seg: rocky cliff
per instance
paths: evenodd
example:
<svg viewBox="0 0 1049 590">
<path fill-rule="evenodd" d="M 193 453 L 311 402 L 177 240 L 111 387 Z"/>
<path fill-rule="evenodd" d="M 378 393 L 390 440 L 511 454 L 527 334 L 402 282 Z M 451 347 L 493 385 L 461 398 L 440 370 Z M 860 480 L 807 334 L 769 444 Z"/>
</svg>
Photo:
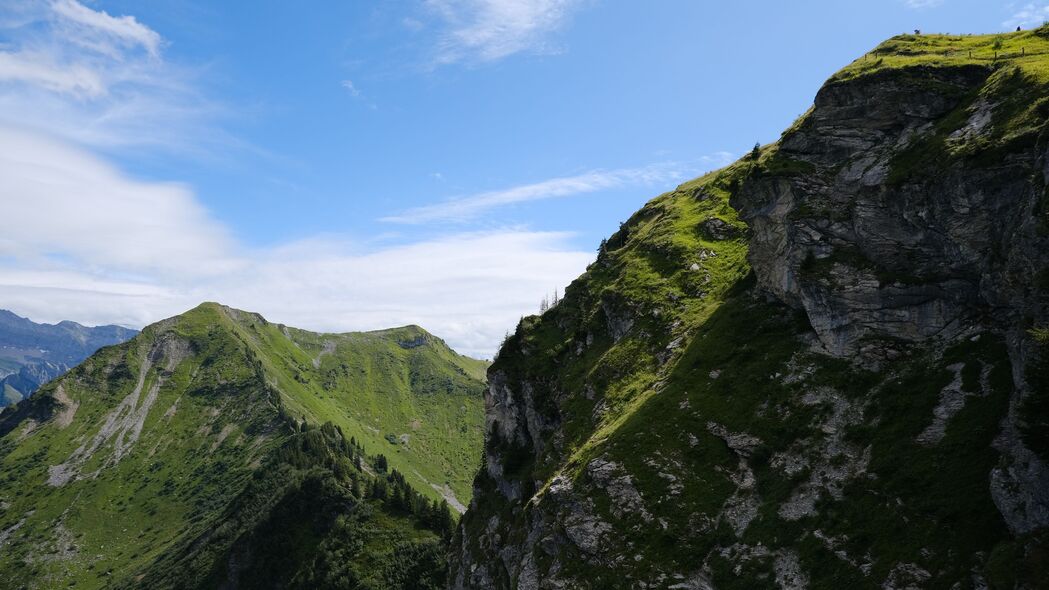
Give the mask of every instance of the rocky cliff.
<svg viewBox="0 0 1049 590">
<path fill-rule="evenodd" d="M 813 107 L 772 145 L 649 202 L 603 245 L 596 262 L 566 290 L 564 300 L 541 316 L 524 318 L 488 373 L 485 461 L 457 538 L 451 584 L 456 588 L 1041 588 L 1049 577 L 1049 329 L 1049 137 L 1049 29 L 996 37 L 905 36 L 892 39 L 835 75 L 817 94 Z"/>
</svg>

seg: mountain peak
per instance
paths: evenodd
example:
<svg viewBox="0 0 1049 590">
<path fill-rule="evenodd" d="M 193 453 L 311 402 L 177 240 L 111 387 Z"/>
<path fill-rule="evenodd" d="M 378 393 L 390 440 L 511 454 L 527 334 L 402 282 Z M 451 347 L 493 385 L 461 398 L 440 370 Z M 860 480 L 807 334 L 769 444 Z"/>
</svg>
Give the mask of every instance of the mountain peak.
<svg viewBox="0 0 1049 590">
<path fill-rule="evenodd" d="M 403 326 L 371 331 L 367 333 L 396 341 L 403 348 L 408 349 L 417 348 L 429 344 L 437 344 L 444 348 L 448 348 L 444 341 L 430 333 L 420 326 L 413 324 Z"/>
<path fill-rule="evenodd" d="M 469 360 L 424 348 L 406 353 L 404 346 L 414 338 L 438 340 L 416 325 L 375 333 L 321 334 L 269 323 L 260 315 L 207 301 L 179 315 L 152 324 L 131 342 L 103 349 L 37 395 L 0 414 L 0 443 L 19 452 L 0 454 L 0 472 L 19 475 L 0 483 L 0 519 L 16 515 L 23 533 L 5 543 L 0 556 L 0 571 L 8 572 L 36 547 L 36 538 L 52 539 L 56 532 L 52 508 L 68 511 L 59 530 L 76 548 L 62 564 L 62 576 L 87 587 L 132 587 L 144 576 L 152 587 L 182 586 L 208 588 L 222 585 L 209 580 L 216 567 L 252 586 L 233 565 L 249 558 L 236 552 L 243 540 L 211 532 L 227 526 L 250 527 L 280 544 L 288 530 L 308 524 L 312 535 L 347 534 L 346 527 L 383 513 L 372 525 L 382 531 L 381 542 L 405 540 L 404 550 L 416 551 L 412 543 L 426 538 L 428 555 L 438 556 L 444 549 L 424 527 L 440 519 L 443 533 L 451 529 L 450 508 L 468 505 L 483 434 L 483 383 Z M 265 539 L 253 553 L 264 564 L 278 557 L 258 557 L 271 542 Z M 290 521 L 275 529 L 268 518 L 281 514 Z M 355 557 L 339 555 L 340 576 Z M 91 570 L 104 559 L 107 579 Z M 297 545 L 289 568 L 301 567 Z M 295 570 L 255 577 L 294 576 Z M 398 566 L 418 557 L 403 556 L 396 560 Z M 357 536 L 365 544 L 380 540 Z M 327 472 L 335 479 L 316 481 Z"/>
</svg>

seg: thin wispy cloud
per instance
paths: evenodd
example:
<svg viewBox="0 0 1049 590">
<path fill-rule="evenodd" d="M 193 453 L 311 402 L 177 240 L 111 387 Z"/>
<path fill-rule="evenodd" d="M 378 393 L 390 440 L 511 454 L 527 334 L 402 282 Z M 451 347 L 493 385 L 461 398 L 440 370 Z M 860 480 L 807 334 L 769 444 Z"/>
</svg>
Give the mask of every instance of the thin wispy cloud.
<svg viewBox="0 0 1049 590">
<path fill-rule="evenodd" d="M 555 178 L 533 183 L 456 198 L 436 204 L 413 208 L 396 215 L 384 217 L 381 221 L 404 224 L 420 224 L 438 222 L 461 223 L 475 220 L 494 209 L 527 202 L 568 197 L 624 187 L 664 185 L 680 181 L 701 171 L 726 164 L 731 160 L 731 154 L 723 152 L 702 158 L 699 162 L 688 165 L 680 163 L 660 163 L 643 167 L 612 170 L 596 170 L 577 175 Z"/>
<path fill-rule="evenodd" d="M 265 314 L 270 320 L 321 331 L 376 329 L 415 322 L 440 335 L 461 352 L 491 357 L 504 334 L 552 288 L 565 285 L 583 271 L 594 255 L 571 246 L 571 234 L 515 229 L 458 233 L 404 243 L 371 243 L 338 236 L 316 237 L 252 248 L 235 239 L 231 230 L 211 216 L 186 185 L 136 181 L 99 158 L 62 142 L 0 125 L 0 194 L 13 197 L 4 201 L 4 214 L 17 221 L 0 234 L 0 302 L 7 308 L 40 321 L 71 319 L 90 324 L 117 323 L 137 327 L 181 312 L 209 299 Z"/>
<path fill-rule="evenodd" d="M 224 135 L 215 132 L 214 120 L 222 110 L 196 90 L 194 72 L 163 59 L 164 40 L 160 34 L 132 16 L 115 16 L 72 0 L 34 0 L 0 5 L 0 123 L 35 129 L 86 145 L 107 148 L 150 146 L 166 150 L 201 150 L 204 143 L 217 141 Z"/>
<path fill-rule="evenodd" d="M 1007 28 L 1037 26 L 1049 21 L 1049 5 L 1043 4 L 1028 3 L 1017 8 L 1011 17 L 1007 20 L 1003 22 L 1003 26 Z"/>
<path fill-rule="evenodd" d="M 427 0 L 426 6 L 443 21 L 443 32 L 440 36 L 434 62 L 439 65 L 465 61 L 488 62 L 496 61 L 521 52 L 552 52 L 551 36 L 565 25 L 573 14 L 584 4 L 586 0 Z"/>
<path fill-rule="evenodd" d="M 377 104 L 364 94 L 356 84 L 351 79 L 344 79 L 340 82 L 340 86 L 349 94 L 349 96 L 359 101 L 373 111 L 378 109 Z"/>
<path fill-rule="evenodd" d="M 660 165 L 643 168 L 607 171 L 594 171 L 568 177 L 563 177 L 457 198 L 437 204 L 410 209 L 400 214 L 381 218 L 385 222 L 412 224 L 430 223 L 435 221 L 454 222 L 470 221 L 495 208 L 526 202 L 590 193 L 630 185 L 640 185 L 671 181 L 681 177 L 681 173 L 673 166 Z"/>
<path fill-rule="evenodd" d="M 908 7 L 914 9 L 923 9 L 935 7 L 943 4 L 945 0 L 903 0 L 903 3 Z"/>
<path fill-rule="evenodd" d="M 360 97 L 361 93 L 360 91 L 351 80 L 347 79 L 343 79 L 340 84 L 351 96 L 356 97 Z"/>
<path fill-rule="evenodd" d="M 80 64 L 68 64 L 64 65 L 57 63 L 53 55 L 40 51 L 25 50 L 14 52 L 0 52 L 0 82 L 22 83 L 55 93 L 71 95 L 77 98 L 89 98 L 103 96 L 107 91 L 107 85 L 97 71 Z"/>
<path fill-rule="evenodd" d="M 115 56 L 121 55 L 114 46 L 130 47 L 139 46 L 143 48 L 152 56 L 158 56 L 162 37 L 150 28 L 140 23 L 132 16 L 113 17 L 104 11 L 95 11 L 74 0 L 57 0 L 51 4 L 54 14 L 61 17 L 61 24 L 68 28 L 82 28 L 81 33 L 72 39 L 77 42 L 88 43 L 91 48 L 104 51 Z"/>
</svg>

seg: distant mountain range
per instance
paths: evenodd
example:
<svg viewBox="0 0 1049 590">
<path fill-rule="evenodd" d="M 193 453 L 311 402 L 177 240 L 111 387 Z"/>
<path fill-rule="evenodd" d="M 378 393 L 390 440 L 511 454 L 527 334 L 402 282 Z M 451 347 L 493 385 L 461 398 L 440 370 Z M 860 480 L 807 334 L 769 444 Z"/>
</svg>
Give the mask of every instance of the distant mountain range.
<svg viewBox="0 0 1049 590">
<path fill-rule="evenodd" d="M 6 310 L 0 310 L 0 407 L 16 403 L 33 393 L 42 385 L 66 372 L 102 347 L 125 342 L 137 334 L 136 330 L 114 325 L 87 327 L 71 321 L 64 321 L 57 324 L 39 324 Z"/>
</svg>

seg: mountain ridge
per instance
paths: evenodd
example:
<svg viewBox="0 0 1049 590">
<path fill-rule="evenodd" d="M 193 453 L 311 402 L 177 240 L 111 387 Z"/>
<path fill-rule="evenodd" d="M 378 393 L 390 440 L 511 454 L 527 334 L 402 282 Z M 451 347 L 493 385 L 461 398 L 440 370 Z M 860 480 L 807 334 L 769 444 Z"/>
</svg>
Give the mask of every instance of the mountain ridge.
<svg viewBox="0 0 1049 590">
<path fill-rule="evenodd" d="M 893 38 L 829 78 L 809 110 L 778 141 L 648 202 L 603 243 L 597 259 L 549 312 L 522 319 L 488 372 L 485 463 L 475 480 L 475 495 L 452 544 L 452 588 L 897 588 L 1043 588 L 1049 568 L 1049 451 L 1042 429 L 1047 423 L 1046 341 L 1038 330 L 1049 323 L 1049 292 L 1040 277 L 1049 271 L 1049 219 L 1045 205 L 1049 109 L 1049 27 L 996 37 L 910 35 Z"/>
<path fill-rule="evenodd" d="M 151 325 L 125 344 L 104 348 L 24 402 L 0 414 L 0 571 L 19 588 L 71 583 L 86 587 L 135 586 L 142 579 L 159 588 L 206 587 L 254 578 L 239 568 L 281 541 L 281 529 L 296 530 L 304 545 L 317 550 L 269 556 L 285 565 L 276 578 L 308 588 L 319 577 L 389 581 L 418 566 L 426 579 L 443 578 L 443 536 L 451 529 L 451 506 L 466 501 L 481 439 L 481 382 L 469 376 L 485 363 L 463 357 L 435 342 L 405 350 L 394 334 L 317 334 L 270 323 L 257 314 L 208 303 Z M 368 560 L 391 564 L 387 569 L 368 571 Z M 319 520 L 302 516 L 301 511 L 328 515 Z"/>
</svg>

